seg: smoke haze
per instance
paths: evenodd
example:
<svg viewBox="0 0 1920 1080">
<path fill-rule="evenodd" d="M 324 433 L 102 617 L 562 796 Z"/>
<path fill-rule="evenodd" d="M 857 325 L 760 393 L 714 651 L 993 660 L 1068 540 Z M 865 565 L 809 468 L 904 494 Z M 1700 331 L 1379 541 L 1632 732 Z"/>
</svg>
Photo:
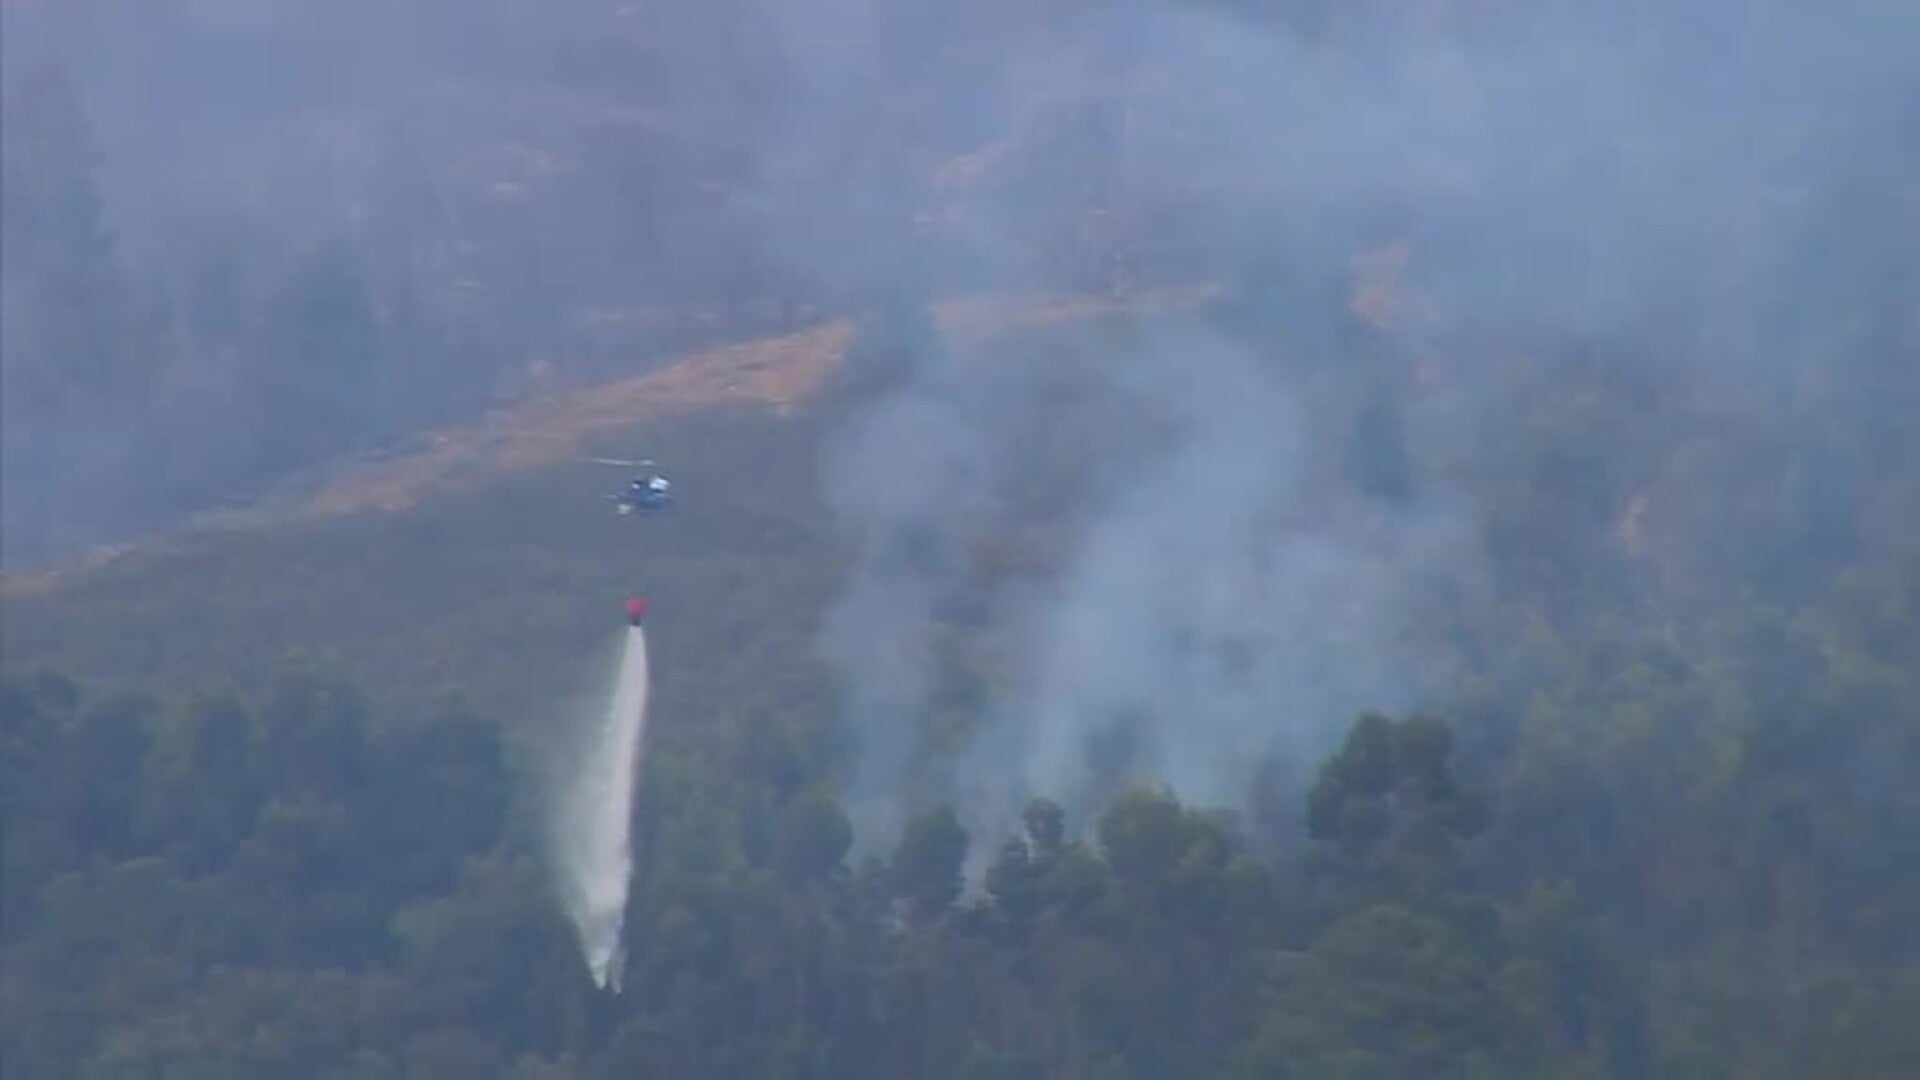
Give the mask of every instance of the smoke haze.
<svg viewBox="0 0 1920 1080">
<path fill-rule="evenodd" d="M 1786 589 L 1841 546 L 1888 547 L 1920 513 L 1913 475 L 1920 388 L 1920 9 L 1897 3 L 1232 3 L 618 3 L 606 1 L 175 3 L 110 6 L 8 4 L 7 69 L 8 95 L 5 482 L 8 561 L 74 550 L 547 384 L 625 371 L 679 345 L 972 292 L 1026 295 L 1222 284 L 1223 299 L 1185 314 L 1092 320 L 1021 343 L 988 337 L 892 347 L 901 382 L 866 404 L 830 449 L 828 493 L 855 557 L 821 634 L 860 753 L 849 777 L 863 839 L 886 839 L 916 806 L 949 799 L 976 829 L 1003 826 L 1035 792 L 1087 809 L 1113 784 L 1149 778 L 1205 800 L 1238 801 L 1270 755 L 1309 760 L 1360 707 L 1409 708 L 1440 699 L 1495 608 L 1551 622 L 1580 605 L 1652 593 L 1679 615 L 1757 582 Z M 92 179 L 102 213 L 53 197 Z"/>
<path fill-rule="evenodd" d="M 837 460 L 838 505 L 861 556 L 829 623 L 829 653 L 849 683 L 847 715 L 870 749 L 855 786 L 895 797 L 862 823 L 885 838 L 913 810 L 951 800 L 988 836 L 1007 829 L 1027 797 L 1050 794 L 1084 813 L 1123 781 L 1167 782 L 1184 796 L 1237 806 L 1272 760 L 1313 761 L 1356 711 L 1437 704 L 1486 604 L 1520 598 L 1543 568 L 1603 578 L 1643 554 L 1676 599 L 1763 565 L 1779 506 L 1739 502 L 1728 488 L 1824 454 L 1831 482 L 1836 397 L 1794 397 L 1809 379 L 1915 398 L 1916 131 L 1893 103 L 1915 100 L 1920 16 L 1880 4 L 1820 12 L 1707 4 L 1455 8 L 1424 29 L 1387 12 L 1302 29 L 1165 6 L 1130 5 L 1089 16 L 1004 71 L 1064 90 L 1118 81 L 1116 133 L 1075 162 L 1100 208 L 1161 244 L 1150 266 L 1229 275 L 1237 292 L 1228 311 L 1105 335 L 1077 402 L 1124 397 L 1128 411 L 1080 431 L 1112 465 L 1082 502 L 1039 511 L 1075 519 L 1057 577 L 988 600 L 1009 686 L 962 751 L 928 745 L 921 733 L 941 728 L 939 643 L 959 621 L 939 609 L 997 587 L 965 553 L 996 493 L 1050 462 L 1007 449 L 1034 444 L 1033 426 L 1073 423 L 1047 396 L 1045 373 L 1075 363 L 1053 356 L 924 356 L 909 385 L 882 399 Z M 1056 190 L 1016 188 L 986 201 L 976 237 L 1031 236 Z M 1741 456 L 1779 425 L 1799 425 L 1808 440 L 1775 460 Z M 1615 426 L 1615 457 L 1573 462 L 1557 447 L 1594 442 Z M 1783 536 L 1772 554 L 1818 563 L 1819 544 Z M 1912 457 L 1912 445 L 1844 438 L 1860 453 Z M 1031 281 L 1033 258 L 1004 262 L 1003 280 Z M 1526 596 L 1536 615 L 1571 597 Z M 1860 515 L 1836 492 L 1824 513 Z"/>
</svg>

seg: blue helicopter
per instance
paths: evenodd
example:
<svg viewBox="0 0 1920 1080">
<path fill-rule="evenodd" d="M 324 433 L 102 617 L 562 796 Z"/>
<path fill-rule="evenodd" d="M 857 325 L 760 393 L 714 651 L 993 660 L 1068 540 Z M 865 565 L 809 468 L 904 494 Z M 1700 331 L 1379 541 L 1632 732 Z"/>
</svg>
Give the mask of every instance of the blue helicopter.
<svg viewBox="0 0 1920 1080">
<path fill-rule="evenodd" d="M 607 496 L 616 504 L 617 512 L 622 515 L 663 510 L 673 503 L 671 482 L 659 473 L 651 460 L 632 460 L 595 457 L 587 460 L 599 464 L 641 469 L 641 473 L 633 478 L 620 493 Z"/>
</svg>

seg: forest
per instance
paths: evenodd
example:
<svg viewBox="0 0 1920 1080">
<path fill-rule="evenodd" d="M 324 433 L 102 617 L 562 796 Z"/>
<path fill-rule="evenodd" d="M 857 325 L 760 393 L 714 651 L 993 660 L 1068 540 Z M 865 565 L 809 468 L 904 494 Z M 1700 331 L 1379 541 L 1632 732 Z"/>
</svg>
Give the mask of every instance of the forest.
<svg viewBox="0 0 1920 1080">
<path fill-rule="evenodd" d="M 1499 595 L 1440 617 L 1464 664 L 1428 709 L 1347 716 L 1325 758 L 1272 757 L 1236 798 L 1189 799 L 1138 768 L 1073 804 L 1035 796 L 997 833 L 966 812 L 968 772 L 917 805 L 896 834 L 856 843 L 861 808 L 849 802 L 843 677 L 807 655 L 808 582 L 831 572 L 806 560 L 743 592 L 737 583 L 776 565 L 764 547 L 723 531 L 655 544 L 655 561 L 687 605 L 734 600 L 662 626 L 662 715 L 642 772 L 623 993 L 594 989 L 546 877 L 521 755 L 540 733 L 517 719 L 529 676 L 471 670 L 480 693 L 421 693 L 435 655 L 485 657 L 524 638 L 526 671 L 570 671 L 557 644 L 579 616 L 554 613 L 516 637 L 468 615 L 408 636 L 435 587 L 496 575 L 489 605 L 560 613 L 599 578 L 566 562 L 627 561 L 561 543 L 523 578 L 470 554 L 431 572 L 436 537 L 472 527 L 471 506 L 529 504 L 493 489 L 428 513 L 418 532 L 293 533 L 249 559 L 243 543 L 15 605 L 0 727 L 3 754 L 5 1043 L 9 1076 L 1557 1076 L 1629 1077 L 1906 1076 L 1920 1056 L 1910 1018 L 1920 1001 L 1920 878 L 1907 857 L 1920 833 L 1920 550 L 1866 512 L 1836 540 L 1818 498 L 1767 502 L 1772 548 L 1670 552 L 1691 606 L 1618 542 L 1602 558 L 1579 529 L 1548 528 L 1566 491 L 1534 484 L 1510 528 L 1534 530 L 1493 556 Z M 391 577 L 391 612 L 349 591 L 335 659 L 272 656 L 284 633 L 247 633 L 313 607 L 308 583 L 413 569 L 413 584 Z M 856 342 L 839 409 L 856 407 L 886 357 L 926 339 L 914 322 L 875 320 Z M 983 723 L 997 703 L 958 682 L 905 721 Z M 737 499 L 773 507 L 806 486 L 775 470 Z M 718 662 L 747 624 L 750 656 L 787 658 L 780 673 Z M 1203 735 L 1218 704 L 1203 699 L 1158 723 Z M 1342 466 L 1364 479 L 1385 459 L 1371 443 Z M 1550 460 L 1576 446 L 1549 432 L 1531 450 Z M 295 580 L 275 581 L 271 566 L 291 557 L 309 564 Z M 747 456 L 805 458 L 743 437 Z M 508 556 L 538 541 L 501 529 Z M 1779 483 L 1743 461 L 1737 477 Z"/>
<path fill-rule="evenodd" d="M 0 455 L 0 1073 L 15 1078 L 1353 1078 L 1910 1078 L 1920 1058 L 1920 254 L 1920 151 L 1906 106 L 1920 90 L 1920 18 L 1892 5 L 1259 0 L 1011 3 L 171 0 L 113 8 L 6 3 Z M 639 776 L 620 992 L 594 986 L 548 868 L 549 755 L 594 687 L 623 596 L 647 593 L 656 682 Z M 764 362 L 830 373 L 792 398 L 699 402 L 596 435 L 592 451 L 660 458 L 683 492 L 672 512 L 636 523 L 605 508 L 617 475 L 582 472 L 559 406 L 650 371 L 704 372 L 698 351 L 844 325 L 846 347 Z M 489 421 L 566 447 L 514 470 L 475 467 L 394 509 L 200 527 L 231 507 L 287 506 L 346 463 L 398 488 L 417 449 Z"/>
<path fill-rule="evenodd" d="M 1600 636 L 1548 657 L 1535 696 L 1442 717 L 1359 715 L 1300 800 L 1251 823 L 1147 786 L 1120 792 L 1078 836 L 1054 802 L 1034 800 L 1011 835 L 973 837 L 946 807 L 915 817 L 891 850 L 851 859 L 852 826 L 796 731 L 764 717 L 730 744 L 649 764 L 629 921 L 636 944 L 620 996 L 594 990 L 525 844 L 513 841 L 509 771 L 496 730 L 455 701 L 415 716 L 389 713 L 349 685 L 290 668 L 263 698 L 106 696 L 56 674 L 9 678 L 4 695 L 6 1047 L 9 1076 L 249 1076 L 1048 1076 L 1905 1076 L 1920 1054 L 1910 1019 L 1920 1004 L 1920 880 L 1903 854 L 1920 842 L 1912 774 L 1920 765 L 1920 579 L 1858 581 L 1800 613 L 1754 611 L 1710 655 L 1690 655 L 1659 635 Z M 962 872 L 972 849 L 986 856 L 976 882 Z"/>
</svg>

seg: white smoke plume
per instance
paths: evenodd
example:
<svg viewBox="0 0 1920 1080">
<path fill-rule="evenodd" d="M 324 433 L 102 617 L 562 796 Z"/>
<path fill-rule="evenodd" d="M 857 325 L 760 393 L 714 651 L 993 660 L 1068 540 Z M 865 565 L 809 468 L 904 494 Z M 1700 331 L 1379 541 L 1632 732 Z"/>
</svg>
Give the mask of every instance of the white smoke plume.
<svg viewBox="0 0 1920 1080">
<path fill-rule="evenodd" d="M 1595 517 L 1547 524 L 1604 535 L 1615 487 L 1665 481 L 1657 440 L 1678 397 L 1759 397 L 1757 378 L 1831 361 L 1802 326 L 1881 326 L 1876 300 L 1911 262 L 1891 239 L 1920 237 L 1912 184 L 1916 144 L 1894 102 L 1920 100 L 1920 12 L 1899 6 L 1700 3 L 1448 6 L 1429 23 L 1393 3 L 1248 20 L 1183 5 L 1121 4 L 1053 24 L 966 71 L 992 88 L 940 99 L 997 136 L 966 163 L 998 178 L 958 202 L 971 240 L 965 274 L 934 252 L 927 278 L 983 275 L 1009 292 L 1046 276 L 1043 238 L 1072 234 L 1092 204 L 1151 239 L 1190 282 L 1226 275 L 1238 286 L 1239 328 L 1230 334 L 1196 321 L 1093 331 L 1049 356 L 960 347 L 926 358 L 847 433 L 831 460 L 830 493 L 855 552 L 853 572 L 828 621 L 825 650 L 846 684 L 845 718 L 861 747 L 852 782 L 862 842 L 890 843 L 903 816 L 932 801 L 954 802 L 978 836 L 998 836 L 1033 794 L 1089 811 L 1116 782 L 1165 781 L 1186 797 L 1236 805 L 1270 753 L 1311 763 L 1360 708 L 1416 708 L 1446 685 L 1448 601 L 1485 585 L 1484 541 L 1508 491 L 1478 478 L 1500 473 L 1519 434 L 1570 422 L 1589 391 L 1547 364 L 1566 355 L 1651 357 L 1646 448 L 1592 468 Z M 1386 498 L 1341 475 L 1369 394 L 1390 402 L 1411 481 Z M 1047 529 L 1052 572 L 1007 583 L 978 557 L 984 541 Z M 971 718 L 950 717 L 956 635 L 984 639 L 996 682 L 989 702 L 960 696 Z M 1082 152 L 1038 134 L 1048 109 L 1068 114 L 1109 105 L 1115 121 Z M 846 79 L 817 78 L 791 107 L 847 120 Z M 1091 457 L 1049 500 L 1022 498 L 1030 474 Z M 832 161 L 831 124 L 815 119 L 812 159 Z M 1566 415 L 1537 419 L 1516 403 L 1549 400 Z M 1079 383 L 1065 406 L 1053 382 L 1065 370 Z"/>
<path fill-rule="evenodd" d="M 970 827 L 990 833 L 1010 827 L 1029 798 L 1047 795 L 1084 814 L 1121 782 L 1166 782 L 1189 798 L 1236 806 L 1271 755 L 1317 756 L 1340 724 L 1363 708 L 1401 708 L 1417 700 L 1434 654 L 1412 633 L 1417 591 L 1431 578 L 1472 568 L 1471 535 L 1439 492 L 1395 508 L 1327 497 L 1312 476 L 1307 406 L 1269 365 L 1200 326 L 1174 321 L 1098 343 L 1087 356 L 1039 364 L 1027 353 L 935 357 L 909 387 L 881 402 L 837 447 L 834 498 L 857 549 L 849 584 L 827 616 L 827 654 L 849 678 L 845 714 L 861 740 L 851 803 L 865 843 L 887 843 L 906 815 L 934 800 L 954 803 Z M 959 736 L 939 730 L 954 661 L 942 652 L 965 621 L 1003 678 Z M 1000 580 L 976 556 L 981 539 L 1029 525 L 1026 515 L 1049 519 L 1065 554 L 1054 574 Z M 1061 376 L 1086 381 L 1066 392 L 1075 414 L 1050 411 Z"/>
</svg>

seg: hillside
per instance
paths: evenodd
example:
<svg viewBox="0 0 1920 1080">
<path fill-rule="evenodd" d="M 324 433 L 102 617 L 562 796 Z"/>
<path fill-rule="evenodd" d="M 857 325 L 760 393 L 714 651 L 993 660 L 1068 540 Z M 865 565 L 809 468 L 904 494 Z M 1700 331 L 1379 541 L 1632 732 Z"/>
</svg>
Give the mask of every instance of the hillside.
<svg viewBox="0 0 1920 1080">
<path fill-rule="evenodd" d="M 423 433 L 401 446 L 351 462 L 318 469 L 255 504 L 197 518 L 185 530 L 193 534 L 305 522 L 346 514 L 407 509 L 429 494 L 486 483 L 504 473 L 579 459 L 586 441 L 612 433 L 631 433 L 687 413 L 733 405 L 788 407 L 813 390 L 837 360 L 850 330 L 842 323 L 813 331 L 699 353 L 644 375 L 568 393 L 543 396 L 494 413 L 477 426 Z M 43 572 L 9 574 L 5 586 L 10 595 L 40 591 L 71 579 L 76 568 L 56 567 Z M 161 534 L 143 543 L 126 545 L 81 562 L 81 566 L 165 549 L 180 542 Z"/>
<path fill-rule="evenodd" d="M 1920 1063 L 1920 687 L 1920 141 L 1911 138 L 1919 20 L 1903 5 L 1238 0 L 1137 4 L 720 0 L 166 0 L 102 6 L 0 1 L 7 22 L 0 479 L 0 580 L 0 1074 L 16 1078 L 1047 1080 L 1910 1079 Z M 652 665 L 635 802 L 592 777 L 626 765 L 594 735 L 619 649 Z M 652 458 L 676 482 L 670 511 L 623 518 L 606 500 L 627 478 L 584 457 Z M 580 961 L 618 908 L 626 934 L 610 994 Z M 589 818 L 609 826 L 589 873 L 561 875 Z M 586 879 L 597 917 L 569 926 L 566 882 Z M 651 598 L 644 639 L 620 617 L 631 593 Z"/>
<path fill-rule="evenodd" d="M 487 711 L 515 726 L 575 694 L 622 596 L 644 590 L 656 602 L 665 737 L 682 724 L 739 721 L 705 716 L 702 703 L 801 702 L 823 692 L 810 640 L 841 565 L 818 476 L 823 432 L 836 421 L 820 402 L 853 331 L 844 321 L 790 335 L 697 352 L 643 375 L 530 400 L 474 426 L 431 433 L 392 453 L 328 469 L 253 506 L 216 515 L 86 561 L 6 581 L 6 667 L 15 672 L 46 664 L 128 685 L 263 685 L 285 653 L 316 653 L 379 688 L 417 698 L 458 686 L 488 703 Z M 963 300 L 937 306 L 936 319 L 955 340 L 980 344 L 1105 315 L 1190 307 L 1209 290 L 1143 295 L 1123 304 L 1110 297 L 1025 301 Z M 625 476 L 580 460 L 592 454 L 653 457 L 685 493 L 673 512 L 643 519 L 619 518 L 604 499 Z"/>
</svg>

